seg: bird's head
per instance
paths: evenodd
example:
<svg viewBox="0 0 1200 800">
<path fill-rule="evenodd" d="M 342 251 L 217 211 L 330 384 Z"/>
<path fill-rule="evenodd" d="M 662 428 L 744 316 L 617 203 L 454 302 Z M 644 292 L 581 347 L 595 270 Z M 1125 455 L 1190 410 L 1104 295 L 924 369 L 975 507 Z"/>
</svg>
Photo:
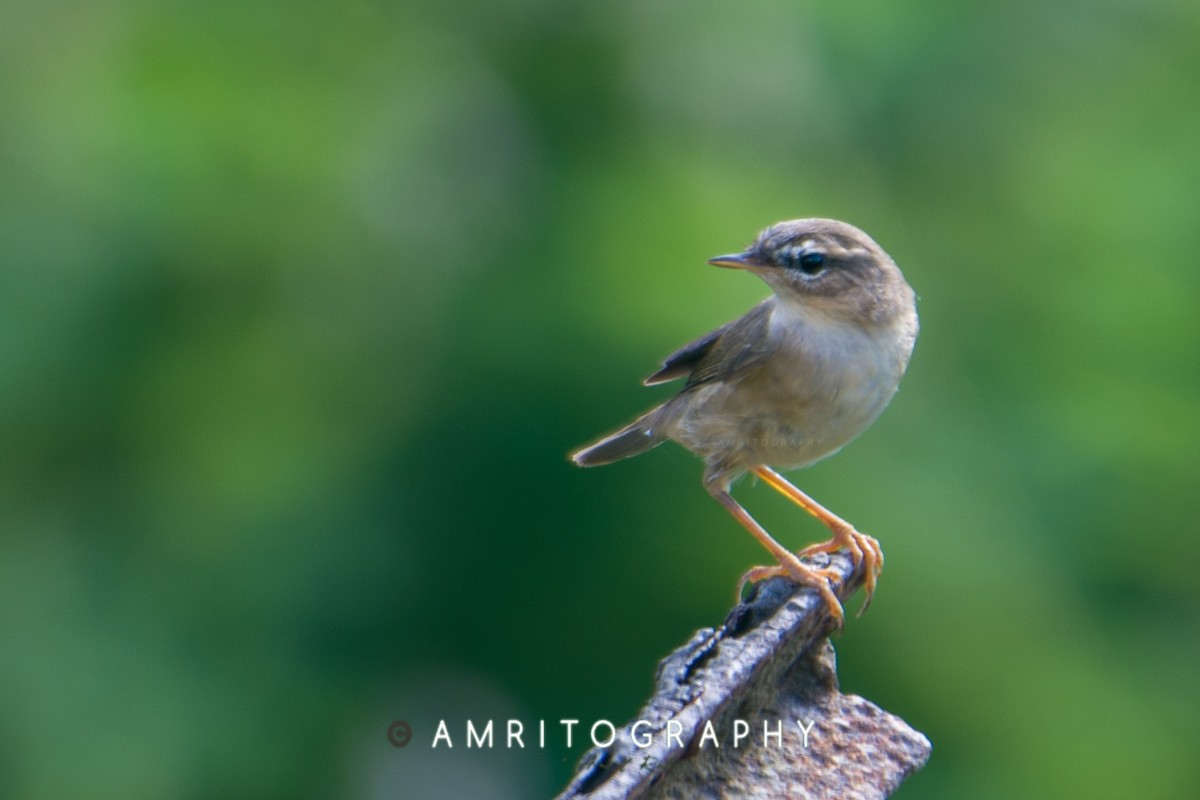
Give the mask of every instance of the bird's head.
<svg viewBox="0 0 1200 800">
<path fill-rule="evenodd" d="M 722 267 L 745 269 L 759 276 L 772 288 L 779 300 L 801 308 L 864 324 L 889 322 L 914 306 L 914 296 L 898 267 L 883 249 L 864 232 L 849 224 L 831 219 L 810 218 L 780 222 L 764 230 L 744 252 L 712 258 L 708 263 Z"/>
</svg>

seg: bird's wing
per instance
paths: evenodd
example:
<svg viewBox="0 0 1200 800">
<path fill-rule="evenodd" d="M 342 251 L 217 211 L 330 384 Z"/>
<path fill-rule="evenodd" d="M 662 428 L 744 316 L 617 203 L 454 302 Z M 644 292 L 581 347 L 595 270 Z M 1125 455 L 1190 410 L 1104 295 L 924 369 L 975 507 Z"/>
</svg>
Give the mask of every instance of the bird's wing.
<svg viewBox="0 0 1200 800">
<path fill-rule="evenodd" d="M 686 377 L 685 389 L 707 382 L 718 376 L 727 377 L 758 362 L 762 357 L 762 348 L 774 298 L 768 298 L 740 318 L 709 333 L 684 346 L 666 358 L 660 369 L 645 379 L 643 383 L 648 386 Z M 728 336 L 735 328 L 737 336 Z"/>
</svg>

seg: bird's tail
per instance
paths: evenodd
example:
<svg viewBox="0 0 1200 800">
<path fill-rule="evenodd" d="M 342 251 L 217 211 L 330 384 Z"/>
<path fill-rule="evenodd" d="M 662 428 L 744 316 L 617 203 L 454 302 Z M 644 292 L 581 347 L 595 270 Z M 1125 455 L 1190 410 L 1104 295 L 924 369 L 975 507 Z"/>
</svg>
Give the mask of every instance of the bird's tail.
<svg viewBox="0 0 1200 800">
<path fill-rule="evenodd" d="M 656 431 L 655 419 L 660 407 L 652 410 L 620 430 L 598 441 L 571 454 L 570 458 L 578 466 L 586 467 L 603 465 L 640 454 L 662 443 L 666 437 Z"/>
</svg>

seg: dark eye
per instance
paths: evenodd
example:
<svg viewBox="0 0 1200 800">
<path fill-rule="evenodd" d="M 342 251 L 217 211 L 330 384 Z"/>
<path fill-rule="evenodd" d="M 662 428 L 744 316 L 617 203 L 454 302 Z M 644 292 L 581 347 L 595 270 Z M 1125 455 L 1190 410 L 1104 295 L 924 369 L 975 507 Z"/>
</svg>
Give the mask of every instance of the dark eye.
<svg viewBox="0 0 1200 800">
<path fill-rule="evenodd" d="M 825 256 L 822 252 L 808 251 L 801 254 L 799 258 L 798 264 L 801 271 L 808 275 L 815 275 L 823 270 L 825 262 Z"/>
</svg>

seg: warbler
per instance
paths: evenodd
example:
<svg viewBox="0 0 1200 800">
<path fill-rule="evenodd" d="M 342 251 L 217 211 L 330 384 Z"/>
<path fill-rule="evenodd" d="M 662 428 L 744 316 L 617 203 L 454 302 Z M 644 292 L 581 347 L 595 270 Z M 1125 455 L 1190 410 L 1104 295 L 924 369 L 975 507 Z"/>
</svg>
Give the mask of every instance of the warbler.
<svg viewBox="0 0 1200 800">
<path fill-rule="evenodd" d="M 648 386 L 683 379 L 683 390 L 623 428 L 570 455 L 578 466 L 598 466 L 645 452 L 670 438 L 704 458 L 703 484 L 707 491 L 776 558 L 778 565 L 754 567 L 744 574 L 738 588 L 739 597 L 746 583 L 784 574 L 819 591 L 839 627 L 844 621 L 844 610 L 831 584 L 840 577 L 829 570 L 808 565 L 800 559 L 845 548 L 864 577 L 865 609 L 872 599 L 884 560 L 879 543 L 815 501 L 772 468 L 801 469 L 833 454 L 869 427 L 893 398 L 911 356 L 919 326 L 914 292 L 891 257 L 867 234 L 846 222 L 812 217 L 781 222 L 764 229 L 744 252 L 710 258 L 708 264 L 752 272 L 766 283 L 774 293 L 742 316 L 675 351 L 643 383 Z M 794 553 L 779 543 L 730 495 L 731 483 L 744 473 L 752 473 L 825 524 L 833 536 Z"/>
</svg>

